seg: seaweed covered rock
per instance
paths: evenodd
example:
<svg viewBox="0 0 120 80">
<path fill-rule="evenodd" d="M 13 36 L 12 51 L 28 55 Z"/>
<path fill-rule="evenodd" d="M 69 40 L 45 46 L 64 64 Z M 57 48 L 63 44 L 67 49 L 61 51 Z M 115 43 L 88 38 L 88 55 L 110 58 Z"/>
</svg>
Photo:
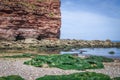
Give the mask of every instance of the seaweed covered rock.
<svg viewBox="0 0 120 80">
<path fill-rule="evenodd" d="M 9 75 L 11 76 L 4 77 L 0 77 L 0 80 L 26 80 L 21 77 L 17 75 Z"/>
<path fill-rule="evenodd" d="M 60 34 L 61 19 L 60 6 L 60 0 L 0 0 L 0 39 L 7 40 L 19 40 L 29 38 L 43 39 L 46 38 L 59 38 Z"/>
<path fill-rule="evenodd" d="M 111 80 L 120 80 L 120 77 L 116 77 Z"/>
<path fill-rule="evenodd" d="M 77 70 L 92 69 L 104 68 L 104 65 L 102 64 L 103 63 L 98 61 L 92 60 L 81 59 L 81 58 L 66 54 L 62 55 L 41 55 L 37 56 L 34 58 L 28 61 L 24 62 L 24 64 L 30 65 L 38 67 L 45 67 L 43 66 L 47 64 L 47 67 L 55 67 L 60 68 L 66 70 L 73 69 Z"/>
<path fill-rule="evenodd" d="M 107 75 L 105 75 L 100 73 L 88 72 L 84 72 L 82 73 L 76 73 L 68 75 L 56 75 L 58 76 L 52 75 L 46 76 L 36 79 L 37 80 L 111 80 L 109 76 Z"/>
<path fill-rule="evenodd" d="M 115 61 L 111 58 L 109 58 L 102 56 L 91 56 L 85 59 L 89 60 L 93 60 L 101 62 L 113 62 Z"/>
</svg>

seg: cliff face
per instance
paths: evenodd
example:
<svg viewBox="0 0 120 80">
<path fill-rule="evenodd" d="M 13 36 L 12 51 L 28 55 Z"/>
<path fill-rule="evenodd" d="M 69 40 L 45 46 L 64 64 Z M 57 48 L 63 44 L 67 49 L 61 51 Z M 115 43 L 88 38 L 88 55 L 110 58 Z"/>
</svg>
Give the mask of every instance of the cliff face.
<svg viewBox="0 0 120 80">
<path fill-rule="evenodd" d="M 0 39 L 9 40 L 17 40 L 29 38 L 43 39 L 46 38 L 59 38 L 60 34 L 61 19 L 60 6 L 60 1 L 58 0 L 0 0 Z"/>
</svg>

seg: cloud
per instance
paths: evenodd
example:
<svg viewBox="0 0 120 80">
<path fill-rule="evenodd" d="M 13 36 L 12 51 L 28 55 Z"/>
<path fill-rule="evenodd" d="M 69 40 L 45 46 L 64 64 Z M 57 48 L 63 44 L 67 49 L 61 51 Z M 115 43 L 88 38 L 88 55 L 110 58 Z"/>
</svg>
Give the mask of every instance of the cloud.
<svg viewBox="0 0 120 80">
<path fill-rule="evenodd" d="M 71 1 L 67 1 L 63 4 L 68 6 L 70 5 L 74 5 L 73 4 Z"/>
<path fill-rule="evenodd" d="M 62 0 L 62 8 L 61 6 L 62 14 L 62 19 L 61 38 L 82 39 L 106 39 L 108 38 L 114 40 L 120 40 L 119 32 L 120 32 L 120 0 L 75 0 L 77 1 L 71 0 Z"/>
<path fill-rule="evenodd" d="M 62 11 L 62 34 L 61 38 L 68 38 L 83 39 L 105 39 L 109 38 L 111 39 L 116 38 L 114 39 L 119 39 L 119 35 L 118 35 L 120 28 L 119 29 L 120 22 L 119 24 L 120 20 L 120 19 L 113 18 L 102 15 L 97 14 L 89 12 L 79 11 L 73 11 L 75 12 L 67 11 Z"/>
<path fill-rule="evenodd" d="M 109 17 L 113 17 L 120 18 L 120 14 L 119 16 L 120 12 L 120 0 L 75 0 L 77 1 L 71 0 L 62 0 L 62 5 L 61 9 L 64 10 L 73 12 L 71 11 L 87 11 L 95 13 L 104 15 Z"/>
</svg>

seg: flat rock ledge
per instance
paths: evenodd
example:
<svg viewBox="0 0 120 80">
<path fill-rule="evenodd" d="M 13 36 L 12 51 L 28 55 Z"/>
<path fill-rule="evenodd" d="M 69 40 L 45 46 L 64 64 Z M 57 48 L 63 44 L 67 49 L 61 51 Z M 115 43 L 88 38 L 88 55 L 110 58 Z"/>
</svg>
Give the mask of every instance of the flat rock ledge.
<svg viewBox="0 0 120 80">
<path fill-rule="evenodd" d="M 0 49 L 6 49 L 4 48 L 11 49 L 18 49 L 16 48 L 23 49 L 28 49 L 35 48 L 40 50 L 41 49 L 51 49 L 60 50 L 68 48 L 99 48 L 97 47 L 102 48 L 116 47 L 120 47 L 120 42 L 113 42 L 109 40 L 102 41 L 100 40 L 93 40 L 89 41 L 85 40 L 71 40 L 65 39 L 67 40 L 61 39 L 52 39 L 38 40 L 30 38 L 28 39 L 17 41 L 0 41 Z"/>
</svg>

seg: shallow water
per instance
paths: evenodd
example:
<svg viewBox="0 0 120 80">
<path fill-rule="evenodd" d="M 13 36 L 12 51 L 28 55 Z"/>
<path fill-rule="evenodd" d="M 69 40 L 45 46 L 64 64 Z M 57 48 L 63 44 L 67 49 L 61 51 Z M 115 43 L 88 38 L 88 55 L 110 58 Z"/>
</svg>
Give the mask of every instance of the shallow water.
<svg viewBox="0 0 120 80">
<path fill-rule="evenodd" d="M 103 56 L 113 58 L 119 58 L 120 60 L 120 48 L 84 48 L 80 49 L 73 49 L 69 51 L 65 52 L 67 51 L 62 51 L 59 53 L 64 54 L 79 54 L 88 55 L 92 55 Z M 109 54 L 110 51 L 113 51 L 115 53 L 113 54 Z"/>
<path fill-rule="evenodd" d="M 85 56 L 86 55 L 92 55 L 103 56 L 112 58 L 116 58 L 120 59 L 120 48 L 82 48 L 80 49 L 72 49 L 68 51 L 58 51 L 60 50 L 56 51 L 46 51 L 40 52 L 42 51 L 37 51 L 23 50 L 0 50 L 0 56 L 3 56 L 17 54 L 22 54 L 26 53 L 35 54 L 76 54 L 81 56 L 81 55 Z M 112 51 L 115 53 L 113 54 L 109 54 L 109 52 L 110 52 Z"/>
</svg>

